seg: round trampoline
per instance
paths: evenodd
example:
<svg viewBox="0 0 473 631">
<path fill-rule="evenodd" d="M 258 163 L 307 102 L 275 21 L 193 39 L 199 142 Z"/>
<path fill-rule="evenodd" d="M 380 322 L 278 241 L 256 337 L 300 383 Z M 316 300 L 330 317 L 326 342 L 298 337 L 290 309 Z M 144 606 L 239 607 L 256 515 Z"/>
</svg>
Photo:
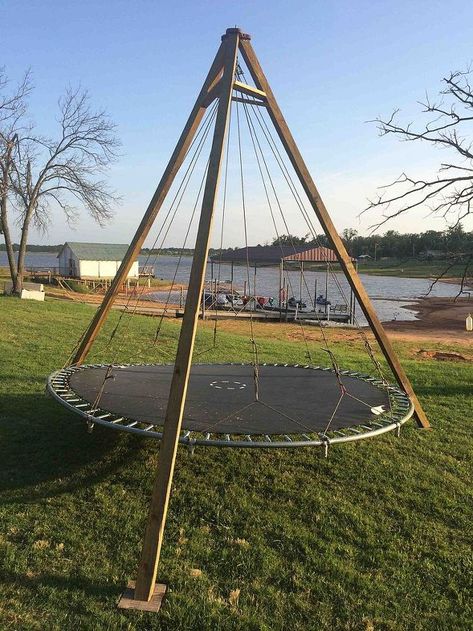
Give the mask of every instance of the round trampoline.
<svg viewBox="0 0 473 631">
<path fill-rule="evenodd" d="M 179 442 L 191 445 L 206 445 L 236 447 L 294 447 L 331 444 L 358 440 L 399 428 L 413 413 L 412 404 L 405 393 L 381 380 L 352 371 L 335 372 L 332 368 L 281 364 L 262 364 L 258 366 L 256 396 L 255 391 L 255 373 L 253 364 L 193 364 L 191 372 Z M 48 380 L 48 390 L 62 405 L 83 417 L 91 425 L 95 424 L 160 439 L 162 432 L 174 365 L 135 364 L 131 365 L 93 365 L 71 366 L 52 374 Z"/>
</svg>

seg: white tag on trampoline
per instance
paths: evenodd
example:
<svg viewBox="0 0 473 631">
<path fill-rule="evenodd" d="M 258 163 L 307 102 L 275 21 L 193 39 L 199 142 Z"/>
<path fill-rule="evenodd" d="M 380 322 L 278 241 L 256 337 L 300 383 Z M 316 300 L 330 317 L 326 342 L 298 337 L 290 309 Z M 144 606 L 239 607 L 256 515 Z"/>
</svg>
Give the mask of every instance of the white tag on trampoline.
<svg viewBox="0 0 473 631">
<path fill-rule="evenodd" d="M 376 415 L 380 415 L 385 412 L 384 405 L 379 405 L 381 406 L 373 407 L 371 408 L 371 412 Z"/>
</svg>

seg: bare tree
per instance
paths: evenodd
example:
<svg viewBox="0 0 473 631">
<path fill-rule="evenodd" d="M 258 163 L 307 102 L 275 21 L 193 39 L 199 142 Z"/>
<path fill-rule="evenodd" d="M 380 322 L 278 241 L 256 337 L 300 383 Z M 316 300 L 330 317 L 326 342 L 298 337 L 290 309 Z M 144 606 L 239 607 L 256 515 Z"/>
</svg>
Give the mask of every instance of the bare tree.
<svg viewBox="0 0 473 631">
<path fill-rule="evenodd" d="M 344 241 L 349 252 L 352 256 L 352 248 L 353 240 L 357 237 L 358 233 L 356 229 L 350 228 L 345 228 L 342 233 L 341 236 Z"/>
<path fill-rule="evenodd" d="M 403 124 L 397 121 L 399 110 L 395 110 L 387 120 L 378 117 L 376 121 L 381 136 L 394 134 L 404 141 L 416 141 L 426 143 L 445 151 L 448 157 L 440 163 L 436 173 L 430 179 L 416 178 L 403 173 L 393 182 L 381 187 L 381 191 L 376 198 L 370 201 L 367 209 L 378 209 L 383 211 L 383 216 L 373 227 L 378 228 L 390 220 L 416 208 L 427 208 L 431 214 L 443 217 L 450 227 L 459 225 L 462 220 L 473 213 L 473 88 L 470 82 L 471 70 L 453 72 L 442 80 L 444 87 L 440 92 L 438 100 L 432 101 L 427 95 L 424 101 L 419 103 L 427 120 L 418 128 L 413 123 Z M 463 278 L 464 282 L 473 258 L 471 253 L 463 253 L 462 261 L 464 265 Z"/>
<path fill-rule="evenodd" d="M 7 190 L 4 196 L 11 200 L 15 208 L 21 235 L 16 270 L 10 266 L 15 292 L 21 292 L 25 268 L 25 258 L 30 228 L 34 226 L 41 230 L 47 230 L 54 207 L 62 209 L 68 222 L 74 223 L 78 216 L 80 207 L 84 207 L 95 221 L 102 225 L 111 218 L 113 206 L 117 199 L 102 177 L 116 156 L 119 142 L 115 134 L 115 125 L 103 110 L 92 110 L 88 93 L 80 89 L 69 89 L 59 101 L 59 132 L 56 140 L 34 134 L 31 129 L 26 133 L 16 134 L 8 168 L 9 172 Z M 3 231 L 9 232 L 8 218 L 2 219 Z"/>
<path fill-rule="evenodd" d="M 26 120 L 26 100 L 32 88 L 29 71 L 25 73 L 22 81 L 14 88 L 12 92 L 7 94 L 9 83 L 8 79 L 3 68 L 0 68 L 0 232 L 4 237 L 7 255 L 14 291 L 17 291 L 17 269 L 9 223 L 9 197 L 12 174 L 14 170 L 14 161 L 19 135 L 29 130 L 28 122 Z"/>
</svg>

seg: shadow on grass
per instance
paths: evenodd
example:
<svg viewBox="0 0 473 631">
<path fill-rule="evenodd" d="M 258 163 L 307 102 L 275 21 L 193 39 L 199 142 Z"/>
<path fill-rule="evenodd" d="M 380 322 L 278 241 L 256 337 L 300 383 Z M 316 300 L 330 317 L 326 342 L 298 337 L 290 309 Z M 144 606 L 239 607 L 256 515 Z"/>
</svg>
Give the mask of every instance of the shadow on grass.
<svg viewBox="0 0 473 631">
<path fill-rule="evenodd" d="M 5 570 L 1 570 L 0 577 L 4 582 L 17 587 L 29 589 L 33 591 L 40 591 L 47 587 L 64 592 L 71 590 L 81 590 L 89 596 L 98 596 L 102 599 L 105 597 L 113 597 L 118 598 L 124 588 L 124 585 L 119 585 L 109 582 L 97 582 L 93 583 L 90 579 L 76 574 L 64 576 L 63 575 L 42 573 L 35 576 L 30 577 L 23 574 L 14 574 Z"/>
<path fill-rule="evenodd" d="M 49 497 L 95 484 L 120 469 L 125 468 L 129 462 L 140 457 L 139 453 L 144 447 L 143 441 L 138 438 L 96 426 L 91 434 L 87 432 L 86 423 L 74 415 L 62 409 L 52 400 L 41 394 L 3 396 L 0 417 L 0 458 L 2 473 L 0 480 L 0 492 L 5 494 L 3 502 L 31 502 L 43 497 Z"/>
<path fill-rule="evenodd" d="M 425 395 L 425 396 L 452 397 L 461 396 L 470 397 L 472 392 L 471 384 L 464 383 L 454 384 L 449 383 L 443 384 L 437 383 L 439 384 L 421 385 L 416 387 L 416 394 L 421 397 Z"/>
</svg>

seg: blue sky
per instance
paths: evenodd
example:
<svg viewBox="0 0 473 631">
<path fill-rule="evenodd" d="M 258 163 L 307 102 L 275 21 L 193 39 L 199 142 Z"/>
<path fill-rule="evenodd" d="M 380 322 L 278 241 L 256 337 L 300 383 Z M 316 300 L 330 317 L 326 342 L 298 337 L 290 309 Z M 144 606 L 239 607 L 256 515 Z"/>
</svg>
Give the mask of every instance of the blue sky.
<svg viewBox="0 0 473 631">
<path fill-rule="evenodd" d="M 53 135 L 56 100 L 66 86 L 80 84 L 89 90 L 95 105 L 105 107 L 116 123 L 123 144 L 121 158 L 111 171 L 110 182 L 123 199 L 112 223 L 101 231 L 84 214 L 73 232 L 56 212 L 48 235 L 31 234 L 32 242 L 60 242 L 66 240 L 129 241 L 162 173 L 225 29 L 236 24 L 251 34 L 254 47 L 280 105 L 338 228 L 354 227 L 364 234 L 377 217 L 357 215 L 378 186 L 396 177 L 403 169 L 420 176 L 431 172 L 442 156 L 434 150 L 378 137 L 375 126 L 365 122 L 400 106 L 402 118 L 409 119 L 417 112 L 416 102 L 426 91 L 436 94 L 442 77 L 451 70 L 463 68 L 473 60 L 473 2 L 402 0 L 396 2 L 366 1 L 239 1 L 110 2 L 85 0 L 81 1 L 0 1 L 0 20 L 3 24 L 0 62 L 13 80 L 28 67 L 32 68 L 36 89 L 30 105 L 39 130 Z M 415 231 L 443 227 L 441 220 L 426 219 L 426 212 L 416 212 L 391 226 L 398 229 Z M 266 230 L 267 221 L 255 221 L 251 237 L 255 243 L 273 238 Z M 241 233 L 228 231 L 227 245 L 241 245 Z M 181 243 L 183 224 L 177 227 L 174 244 Z M 296 221 L 294 230 L 304 233 Z"/>
</svg>

